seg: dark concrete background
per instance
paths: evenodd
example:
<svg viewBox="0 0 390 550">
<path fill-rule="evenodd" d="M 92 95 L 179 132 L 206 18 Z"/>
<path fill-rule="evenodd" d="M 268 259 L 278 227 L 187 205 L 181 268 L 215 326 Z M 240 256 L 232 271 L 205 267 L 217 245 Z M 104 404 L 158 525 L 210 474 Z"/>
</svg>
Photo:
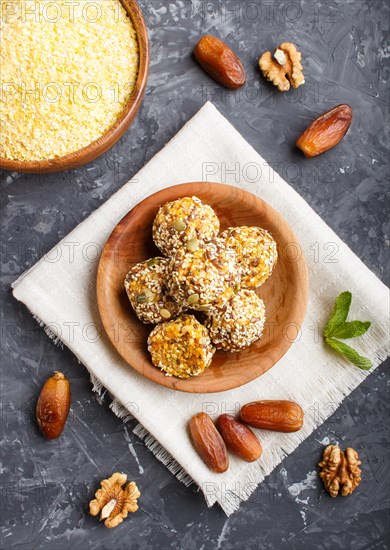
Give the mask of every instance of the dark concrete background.
<svg viewBox="0 0 390 550">
<path fill-rule="evenodd" d="M 361 0 L 339 2 L 288 1 L 284 2 L 175 0 L 140 0 L 151 36 L 151 71 L 144 104 L 130 131 L 109 153 L 86 167 L 66 173 L 41 176 L 0 173 L 1 211 L 1 274 L 2 309 L 1 326 L 2 478 L 1 501 L 3 531 L 1 548 L 24 550 L 163 549 L 207 550 L 216 549 L 389 549 L 389 381 L 384 364 L 344 401 L 338 411 L 274 471 L 237 513 L 227 519 L 218 506 L 207 510 L 202 495 L 194 487 L 186 488 L 167 471 L 132 433 L 132 423 L 124 424 L 108 409 L 109 397 L 103 401 L 92 393 L 87 373 L 68 350 L 54 346 L 23 306 L 11 297 L 10 284 L 141 168 L 209 98 L 255 148 L 290 183 L 383 281 L 387 282 L 389 230 L 387 225 L 388 123 L 388 6 L 385 1 Z M 138 482 L 142 494 L 140 511 L 114 530 L 107 530 L 87 514 L 87 505 L 101 479 L 120 469 Z M 202 72 L 190 55 L 198 38 L 205 32 L 222 37 L 240 54 L 248 75 L 247 87 L 235 93 L 225 92 Z M 331 500 L 314 474 L 323 445 L 331 441 L 355 447 L 363 459 L 363 481 L 354 496 Z M 294 140 L 315 116 L 344 101 L 352 106 L 355 116 L 349 134 L 337 148 L 319 158 L 307 161 L 294 149 Z M 55 370 L 63 371 L 72 381 L 73 397 L 70 417 L 61 440 L 50 442 L 43 439 L 34 422 L 34 407 L 41 384 Z M 264 81 L 257 70 L 257 59 L 264 50 L 273 48 L 284 40 L 294 41 L 302 52 L 306 84 L 298 90 L 282 95 Z"/>
</svg>

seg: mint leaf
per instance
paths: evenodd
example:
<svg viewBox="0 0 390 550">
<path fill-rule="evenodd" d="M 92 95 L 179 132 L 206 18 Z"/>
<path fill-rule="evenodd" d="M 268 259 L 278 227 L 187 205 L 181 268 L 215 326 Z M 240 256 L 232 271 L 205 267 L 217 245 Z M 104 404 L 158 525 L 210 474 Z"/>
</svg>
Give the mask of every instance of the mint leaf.
<svg viewBox="0 0 390 550">
<path fill-rule="evenodd" d="M 336 338 L 345 339 L 355 338 L 364 334 L 365 334 L 371 325 L 371 322 L 351 321 L 353 322 L 345 322 L 335 328 L 332 332 L 331 336 Z"/>
<path fill-rule="evenodd" d="M 348 314 L 352 298 L 351 292 L 345 291 L 340 294 L 336 299 L 335 304 L 332 315 L 327 324 L 324 330 L 324 336 L 328 337 L 332 336 L 334 329 L 346 321 Z"/>
<path fill-rule="evenodd" d="M 345 358 L 354 364 L 354 365 L 363 370 L 368 370 L 372 367 L 372 363 L 369 359 L 362 356 L 354 349 L 346 344 L 334 339 L 330 338 L 326 338 L 326 343 Z"/>
</svg>

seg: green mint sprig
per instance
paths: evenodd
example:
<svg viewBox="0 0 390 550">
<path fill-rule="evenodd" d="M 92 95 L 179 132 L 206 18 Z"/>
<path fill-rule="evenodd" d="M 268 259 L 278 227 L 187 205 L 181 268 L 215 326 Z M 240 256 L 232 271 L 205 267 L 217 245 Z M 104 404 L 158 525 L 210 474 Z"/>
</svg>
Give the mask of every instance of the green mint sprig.
<svg viewBox="0 0 390 550">
<path fill-rule="evenodd" d="M 347 320 L 352 298 L 352 294 L 347 291 L 341 293 L 336 300 L 332 315 L 327 324 L 324 330 L 324 338 L 326 343 L 333 349 L 349 361 L 359 368 L 364 370 L 368 370 L 373 366 L 369 359 L 362 356 L 354 349 L 346 344 L 336 339 L 339 338 L 344 340 L 358 337 L 366 333 L 371 325 L 369 321 L 364 322 L 360 321 L 352 321 L 348 322 Z"/>
</svg>

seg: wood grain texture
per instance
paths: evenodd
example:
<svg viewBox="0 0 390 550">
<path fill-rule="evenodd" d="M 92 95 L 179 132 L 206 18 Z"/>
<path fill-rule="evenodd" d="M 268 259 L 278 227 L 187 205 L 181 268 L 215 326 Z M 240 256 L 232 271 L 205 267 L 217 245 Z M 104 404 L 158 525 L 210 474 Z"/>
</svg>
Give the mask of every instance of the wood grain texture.
<svg viewBox="0 0 390 550">
<path fill-rule="evenodd" d="M 282 216 L 267 203 L 250 193 L 238 188 L 216 183 L 188 183 L 165 189 L 147 198 L 130 211 L 115 227 L 102 252 L 97 275 L 97 297 L 99 310 L 104 327 L 114 347 L 130 366 L 149 379 L 161 385 L 181 391 L 201 393 L 219 392 L 231 389 L 250 382 L 271 368 L 287 351 L 296 337 L 304 319 L 308 297 L 308 274 L 304 254 L 292 230 Z M 166 376 L 152 364 L 147 348 L 147 338 L 153 327 L 140 322 L 133 311 L 124 288 L 124 278 L 131 267 L 136 263 L 161 254 L 152 241 L 152 223 L 160 205 L 177 198 L 194 195 L 214 208 L 221 222 L 221 231 L 231 226 L 249 225 L 262 227 L 271 232 L 278 246 L 279 258 L 273 274 L 258 290 L 258 294 L 265 302 L 267 319 L 263 338 L 248 349 L 238 353 L 216 352 L 210 367 L 199 376 L 184 380 Z"/>
<path fill-rule="evenodd" d="M 82 166 L 92 161 L 106 152 L 119 140 L 128 129 L 132 123 L 141 105 L 145 93 L 148 76 L 150 58 L 148 34 L 145 22 L 136 0 L 120 0 L 132 21 L 137 34 L 140 57 L 137 81 L 128 103 L 121 115 L 113 126 L 102 137 L 80 150 L 62 157 L 48 160 L 30 161 L 15 161 L 0 157 L 0 169 L 19 172 L 38 173 L 60 172 Z"/>
</svg>

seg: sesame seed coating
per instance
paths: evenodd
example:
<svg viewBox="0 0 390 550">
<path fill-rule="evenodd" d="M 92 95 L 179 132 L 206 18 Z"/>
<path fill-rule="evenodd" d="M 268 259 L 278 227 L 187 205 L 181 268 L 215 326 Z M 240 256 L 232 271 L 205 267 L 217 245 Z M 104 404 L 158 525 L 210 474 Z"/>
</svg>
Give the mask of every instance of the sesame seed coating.
<svg viewBox="0 0 390 550">
<path fill-rule="evenodd" d="M 165 258 L 156 257 L 137 264 L 130 270 L 125 279 L 124 284 L 128 297 L 137 316 L 143 323 L 147 324 L 151 323 L 156 324 L 175 317 L 180 314 L 183 309 L 178 303 L 169 296 L 166 286 L 166 281 L 168 276 L 169 260 Z"/>
<path fill-rule="evenodd" d="M 180 248 L 185 247 L 191 242 L 197 241 L 200 243 L 206 242 L 218 235 L 220 225 L 218 218 L 212 208 L 208 205 L 203 204 L 199 198 L 195 197 L 186 197 L 167 203 L 160 207 L 153 224 L 153 238 L 156 245 L 165 256 L 172 257 Z"/>
<path fill-rule="evenodd" d="M 215 238 L 209 242 L 200 245 L 194 252 L 181 248 L 171 260 L 170 267 L 170 273 L 167 284 L 170 295 L 186 308 L 202 311 L 210 311 L 217 306 L 221 306 L 231 298 L 240 282 L 240 271 L 237 265 L 235 252 L 226 246 L 226 242 L 219 238 Z"/>
<path fill-rule="evenodd" d="M 214 310 L 211 314 L 206 317 L 205 325 L 209 332 L 210 337 L 213 344 L 218 350 L 236 352 L 247 348 L 257 340 L 261 338 L 266 318 L 265 313 L 265 307 L 263 301 L 256 295 L 255 291 L 243 289 L 236 294 L 221 308 Z"/>
<path fill-rule="evenodd" d="M 272 272 L 277 260 L 277 247 L 276 243 L 269 232 L 259 227 L 251 227 L 244 226 L 229 228 L 220 235 L 221 238 L 225 239 L 228 245 L 235 250 L 237 258 L 237 262 L 241 269 L 242 275 L 241 286 L 244 288 L 253 289 L 262 285 Z"/>
<path fill-rule="evenodd" d="M 182 315 L 174 320 L 159 324 L 152 331 L 148 339 L 148 349 L 151 355 L 153 364 L 157 366 L 169 376 L 175 376 L 183 379 L 201 374 L 211 363 L 215 350 L 212 345 L 211 341 L 206 328 L 196 320 L 195 316 L 189 315 Z"/>
</svg>

